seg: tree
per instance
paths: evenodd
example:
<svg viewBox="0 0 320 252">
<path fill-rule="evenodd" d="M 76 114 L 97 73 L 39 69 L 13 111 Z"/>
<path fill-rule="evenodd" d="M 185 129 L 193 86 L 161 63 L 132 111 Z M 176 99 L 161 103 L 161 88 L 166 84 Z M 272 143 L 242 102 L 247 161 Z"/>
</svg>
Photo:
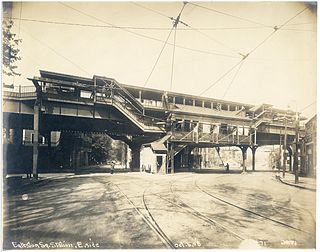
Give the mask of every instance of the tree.
<svg viewBox="0 0 320 252">
<path fill-rule="evenodd" d="M 14 22 L 10 19 L 4 18 L 2 24 L 2 36 L 3 40 L 2 42 L 3 50 L 2 48 L 3 62 L 3 74 L 9 76 L 16 76 L 16 75 L 20 76 L 21 74 L 16 71 L 17 67 L 16 62 L 22 59 L 19 55 L 19 53 L 20 49 L 18 47 L 22 40 L 16 38 L 16 34 L 12 32 L 12 28 L 14 24 Z"/>
<path fill-rule="evenodd" d="M 92 134 L 91 137 L 92 141 L 90 157 L 90 163 L 97 164 L 106 163 L 110 155 L 112 140 L 108 135 L 98 135 Z"/>
</svg>

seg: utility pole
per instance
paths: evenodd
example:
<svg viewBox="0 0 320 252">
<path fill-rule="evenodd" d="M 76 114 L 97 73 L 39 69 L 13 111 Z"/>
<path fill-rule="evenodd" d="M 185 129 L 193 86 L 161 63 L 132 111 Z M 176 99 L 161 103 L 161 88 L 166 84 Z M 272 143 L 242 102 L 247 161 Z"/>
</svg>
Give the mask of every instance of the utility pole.
<svg viewBox="0 0 320 252">
<path fill-rule="evenodd" d="M 286 158 L 287 154 L 286 156 L 287 152 L 286 154 L 287 144 L 287 116 L 286 118 L 287 114 L 287 112 L 284 118 L 285 122 L 285 132 L 284 136 L 283 151 L 283 178 L 285 177 L 286 165 Z"/>
<path fill-rule="evenodd" d="M 280 140 L 279 147 L 279 162 L 277 162 L 277 167 L 280 174 L 281 164 L 281 154 L 282 144 L 281 137 L 282 133 L 280 128 L 279 142 Z"/>
<path fill-rule="evenodd" d="M 295 139 L 296 137 L 295 146 L 294 163 L 294 169 L 295 179 L 295 183 L 296 185 L 299 181 L 299 174 L 298 163 L 299 147 L 299 115 L 297 112 L 296 117 L 296 127 L 295 134 L 296 132 Z"/>
</svg>

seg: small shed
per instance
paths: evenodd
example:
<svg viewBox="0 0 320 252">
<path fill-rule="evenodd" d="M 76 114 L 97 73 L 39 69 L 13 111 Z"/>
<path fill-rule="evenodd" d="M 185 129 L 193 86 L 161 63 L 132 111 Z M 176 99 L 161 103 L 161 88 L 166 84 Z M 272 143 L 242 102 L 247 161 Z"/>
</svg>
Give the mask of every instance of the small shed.
<svg viewBox="0 0 320 252">
<path fill-rule="evenodd" d="M 150 143 L 143 144 L 140 153 L 140 158 L 141 164 L 140 171 L 144 171 L 152 173 L 166 173 L 166 165 L 167 149 L 166 144 L 169 139 L 170 139 L 171 135 L 167 135 L 162 138 Z"/>
</svg>

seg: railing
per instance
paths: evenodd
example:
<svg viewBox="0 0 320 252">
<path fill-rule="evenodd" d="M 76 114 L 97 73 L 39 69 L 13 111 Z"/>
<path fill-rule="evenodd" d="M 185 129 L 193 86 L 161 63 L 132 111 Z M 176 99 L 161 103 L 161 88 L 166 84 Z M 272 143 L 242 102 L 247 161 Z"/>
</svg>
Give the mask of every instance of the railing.
<svg viewBox="0 0 320 252">
<path fill-rule="evenodd" d="M 35 97 L 36 95 L 36 90 L 34 86 L 14 86 L 14 88 L 13 89 L 5 88 L 5 90 L 3 92 L 3 96 L 6 97 L 13 97 L 20 98 Z"/>
<path fill-rule="evenodd" d="M 154 125 L 160 121 L 158 120 L 153 118 L 149 118 L 146 116 L 142 114 L 135 112 L 137 111 L 132 110 L 130 106 L 128 106 L 128 103 L 119 97 L 115 96 L 114 97 L 113 103 L 117 106 L 124 110 L 124 113 L 126 113 L 128 117 L 129 117 L 136 122 L 135 123 L 139 125 L 140 127 L 144 129 L 148 128 L 150 130 L 159 130 L 163 131 L 165 130 L 160 127 Z"/>
<path fill-rule="evenodd" d="M 200 143 L 229 144 L 250 144 L 251 142 L 251 134 L 247 135 L 237 135 L 233 133 L 233 132 L 229 134 L 219 133 L 209 132 L 211 133 L 196 132 L 192 131 L 190 132 L 176 131 L 171 135 L 173 135 L 172 140 L 178 142 L 193 142 Z"/>
<path fill-rule="evenodd" d="M 175 156 L 183 150 L 187 145 L 188 144 L 182 144 L 184 145 L 179 145 L 173 150 L 174 152 L 174 156 Z"/>
</svg>

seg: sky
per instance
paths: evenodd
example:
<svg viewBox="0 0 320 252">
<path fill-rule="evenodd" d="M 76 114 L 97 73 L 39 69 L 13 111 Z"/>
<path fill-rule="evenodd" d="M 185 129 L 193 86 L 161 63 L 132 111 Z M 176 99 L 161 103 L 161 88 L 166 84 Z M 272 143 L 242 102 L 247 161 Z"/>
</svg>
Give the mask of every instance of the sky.
<svg viewBox="0 0 320 252">
<path fill-rule="evenodd" d="M 177 29 L 170 32 L 174 22 L 169 17 L 177 17 L 183 6 L 183 2 L 95 2 L 14 2 L 12 12 L 15 23 L 14 30 L 22 41 L 20 55 L 22 59 L 18 64 L 18 70 L 22 75 L 14 78 L 14 85 L 33 85 L 26 78 L 39 75 L 40 69 L 87 77 L 91 78 L 95 75 L 111 77 L 122 83 L 190 94 L 247 103 L 255 105 L 267 103 L 283 109 L 289 108 L 295 111 L 299 111 L 309 118 L 316 114 L 316 36 L 317 15 L 310 6 L 299 2 L 206 2 L 187 3 L 183 9 Z M 243 56 L 250 52 L 249 56 L 241 62 Z M 164 45 L 167 38 L 169 44 Z M 276 25 L 279 29 L 275 32 Z"/>
</svg>

